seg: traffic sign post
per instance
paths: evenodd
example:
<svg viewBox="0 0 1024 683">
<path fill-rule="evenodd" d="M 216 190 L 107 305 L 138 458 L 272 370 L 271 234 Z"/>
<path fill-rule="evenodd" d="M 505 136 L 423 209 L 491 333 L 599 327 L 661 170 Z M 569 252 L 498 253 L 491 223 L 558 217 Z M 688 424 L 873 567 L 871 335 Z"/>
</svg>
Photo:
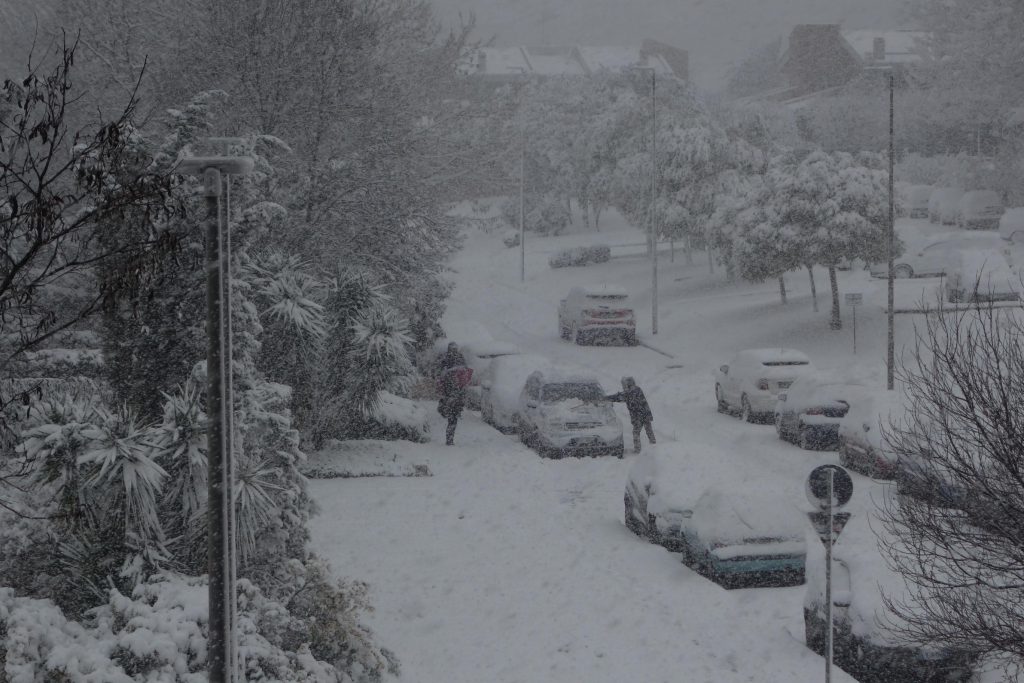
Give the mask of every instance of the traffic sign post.
<svg viewBox="0 0 1024 683">
<path fill-rule="evenodd" d="M 826 683 L 830 683 L 833 657 L 833 613 L 831 569 L 832 569 L 832 547 L 849 518 L 851 514 L 835 511 L 847 504 L 852 496 L 853 485 L 849 474 L 844 468 L 834 465 L 822 465 L 811 471 L 806 483 L 806 492 L 808 500 L 818 509 L 807 514 L 824 545 L 826 556 L 826 582 L 825 591 L 827 634 L 826 653 Z"/>
<path fill-rule="evenodd" d="M 856 334 L 856 313 L 857 307 L 863 303 L 863 293 L 845 293 L 845 303 L 852 308 L 853 348 L 853 352 L 855 355 L 857 351 Z"/>
</svg>

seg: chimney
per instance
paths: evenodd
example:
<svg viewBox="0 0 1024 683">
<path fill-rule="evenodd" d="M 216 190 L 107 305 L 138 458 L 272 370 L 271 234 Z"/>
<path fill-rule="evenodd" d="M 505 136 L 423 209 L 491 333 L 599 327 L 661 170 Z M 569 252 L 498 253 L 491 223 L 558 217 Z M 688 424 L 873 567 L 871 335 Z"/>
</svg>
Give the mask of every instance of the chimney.
<svg viewBox="0 0 1024 683">
<path fill-rule="evenodd" d="M 874 61 L 885 61 L 885 56 L 886 52 L 885 45 L 885 38 L 880 36 L 881 37 L 875 37 L 873 41 L 873 57 Z"/>
</svg>

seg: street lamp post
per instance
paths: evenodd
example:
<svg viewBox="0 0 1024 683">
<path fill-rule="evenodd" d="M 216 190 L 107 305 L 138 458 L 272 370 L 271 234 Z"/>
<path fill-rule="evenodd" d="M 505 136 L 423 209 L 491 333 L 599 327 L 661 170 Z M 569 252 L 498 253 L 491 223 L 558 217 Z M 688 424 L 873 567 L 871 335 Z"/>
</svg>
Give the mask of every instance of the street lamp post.
<svg viewBox="0 0 1024 683">
<path fill-rule="evenodd" d="M 188 157 L 180 161 L 175 169 L 177 173 L 202 176 L 207 215 L 204 220 L 208 347 L 207 352 L 208 478 L 208 532 L 209 616 L 208 674 L 210 683 L 231 683 L 237 679 L 238 655 L 235 645 L 235 568 L 232 437 L 233 433 L 231 366 L 230 283 L 230 214 L 222 218 L 221 198 L 227 176 L 248 174 L 255 164 L 251 157 L 210 156 L 206 157 Z M 210 139 L 213 143 L 230 144 L 230 139 Z M 223 211 L 230 211 L 226 196 Z"/>
<path fill-rule="evenodd" d="M 649 237 L 651 252 L 652 278 L 652 335 L 656 335 L 658 328 L 658 306 L 657 243 L 657 219 L 656 209 L 657 187 L 656 126 L 656 69 L 652 66 L 636 66 L 632 69 L 639 71 L 650 71 L 651 77 L 651 196 L 650 204 Z"/>
<path fill-rule="evenodd" d="M 888 167 L 888 228 L 886 238 L 887 262 L 887 390 L 894 390 L 894 282 L 895 213 L 894 200 L 894 70 L 891 65 L 865 67 L 869 70 L 886 72 L 888 76 L 889 114 Z"/>
</svg>

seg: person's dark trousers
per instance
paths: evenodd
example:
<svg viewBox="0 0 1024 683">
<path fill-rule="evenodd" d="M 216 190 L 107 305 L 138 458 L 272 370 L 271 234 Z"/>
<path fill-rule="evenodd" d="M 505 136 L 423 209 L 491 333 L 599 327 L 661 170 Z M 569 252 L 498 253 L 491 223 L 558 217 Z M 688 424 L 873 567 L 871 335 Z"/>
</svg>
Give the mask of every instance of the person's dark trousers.
<svg viewBox="0 0 1024 683">
<path fill-rule="evenodd" d="M 446 445 L 453 445 L 455 432 L 459 415 L 455 414 L 448 418 L 446 433 Z"/>
<path fill-rule="evenodd" d="M 642 423 L 632 423 L 634 446 L 635 452 L 639 453 L 641 449 L 641 443 L 640 436 L 642 430 L 646 430 L 646 432 L 648 439 L 651 444 L 656 444 L 655 435 L 653 429 L 652 421 L 649 420 Z"/>
</svg>

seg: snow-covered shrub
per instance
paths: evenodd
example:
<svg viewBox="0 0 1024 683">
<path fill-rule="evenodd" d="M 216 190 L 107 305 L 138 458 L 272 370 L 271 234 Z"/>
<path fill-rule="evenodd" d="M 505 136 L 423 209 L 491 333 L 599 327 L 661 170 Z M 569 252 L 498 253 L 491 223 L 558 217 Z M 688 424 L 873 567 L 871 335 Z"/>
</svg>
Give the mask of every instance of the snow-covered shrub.
<svg viewBox="0 0 1024 683">
<path fill-rule="evenodd" d="M 397 439 L 425 443 L 430 440 L 430 429 L 427 409 L 420 403 L 382 390 L 378 395 L 378 404 L 370 416 L 380 428 L 379 434 L 370 429 L 365 438 L 377 438 L 391 440 Z"/>
<path fill-rule="evenodd" d="M 64 681 L 68 683 L 140 683 L 144 681 L 198 683 L 207 681 L 208 615 L 208 590 L 206 579 L 164 572 L 144 582 L 127 594 L 111 588 L 105 601 L 80 621 L 70 620 L 53 601 L 19 596 L 12 589 L 0 587 L 0 679 L 8 683 L 33 683 L 37 681 Z M 357 619 L 367 608 L 364 585 L 331 585 L 327 568 L 313 560 L 292 565 L 287 604 L 271 599 L 249 580 L 239 580 L 238 621 L 239 651 L 248 681 L 294 681 L 324 683 L 378 679 L 382 673 L 399 671 L 392 654 L 372 644 L 372 635 Z"/>
<path fill-rule="evenodd" d="M 524 222 L 525 229 L 538 234 L 547 235 L 558 235 L 571 223 L 571 214 L 566 202 L 552 193 L 538 196 L 531 196 L 526 199 Z M 518 197 L 508 199 L 501 205 L 502 214 L 509 225 L 519 226 L 520 203 Z"/>
</svg>

